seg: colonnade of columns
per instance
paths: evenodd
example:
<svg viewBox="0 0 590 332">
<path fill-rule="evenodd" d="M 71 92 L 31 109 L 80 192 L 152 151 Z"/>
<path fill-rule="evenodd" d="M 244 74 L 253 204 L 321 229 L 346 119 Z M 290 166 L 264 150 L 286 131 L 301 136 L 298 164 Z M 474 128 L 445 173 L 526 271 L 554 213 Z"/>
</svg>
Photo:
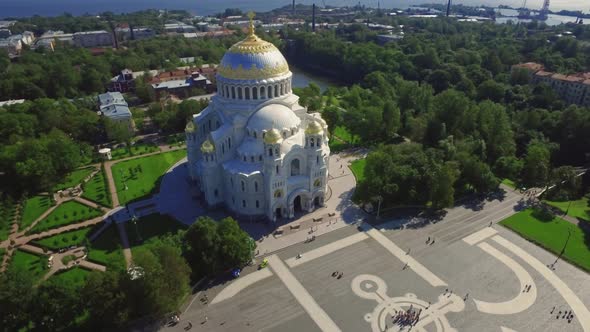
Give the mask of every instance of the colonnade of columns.
<svg viewBox="0 0 590 332">
<path fill-rule="evenodd" d="M 285 95 L 291 92 L 291 84 L 290 80 L 285 80 L 278 83 L 263 85 L 256 85 L 252 86 L 244 85 L 237 85 L 221 83 L 219 85 L 218 94 L 225 98 L 240 100 L 262 100 L 269 99 Z"/>
</svg>

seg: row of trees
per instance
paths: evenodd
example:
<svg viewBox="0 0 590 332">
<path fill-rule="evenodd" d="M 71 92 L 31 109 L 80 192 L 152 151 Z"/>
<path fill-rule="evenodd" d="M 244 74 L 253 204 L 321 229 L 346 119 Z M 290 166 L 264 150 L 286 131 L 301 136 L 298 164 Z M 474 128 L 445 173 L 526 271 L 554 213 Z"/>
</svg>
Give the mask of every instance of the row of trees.
<svg viewBox="0 0 590 332">
<path fill-rule="evenodd" d="M 240 267 L 250 262 L 256 244 L 239 226 L 235 220 L 227 218 L 217 222 L 209 218 L 199 218 L 188 230 L 154 239 L 134 250 L 133 260 L 137 274 L 129 273 L 122 268 L 113 267 L 104 272 L 92 272 L 82 284 L 78 285 L 52 278 L 37 285 L 29 270 L 13 267 L 0 276 L 0 330 L 15 331 L 26 327 L 38 331 L 56 331 L 77 330 L 108 331 L 125 329 L 134 320 L 140 325 L 145 325 L 175 311 L 189 293 L 191 280 L 194 282 L 204 276 L 214 276 L 230 268 Z"/>
</svg>

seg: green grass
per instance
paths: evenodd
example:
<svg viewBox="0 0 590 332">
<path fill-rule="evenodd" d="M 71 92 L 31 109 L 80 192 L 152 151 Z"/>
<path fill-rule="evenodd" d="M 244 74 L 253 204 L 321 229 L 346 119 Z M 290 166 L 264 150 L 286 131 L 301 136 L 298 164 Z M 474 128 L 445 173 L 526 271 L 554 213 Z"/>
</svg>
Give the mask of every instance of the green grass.
<svg viewBox="0 0 590 332">
<path fill-rule="evenodd" d="M 516 185 L 514 181 L 511 180 L 506 178 L 502 180 L 502 184 L 503 184 L 513 189 L 516 189 Z"/>
<path fill-rule="evenodd" d="M 362 182 L 364 179 L 364 171 L 366 164 L 366 159 L 359 159 L 352 162 L 350 167 L 357 181 L 357 183 Z"/>
<path fill-rule="evenodd" d="M 52 250 L 57 250 L 61 248 L 68 247 L 74 245 L 81 245 L 87 237 L 92 228 L 90 227 L 80 229 L 63 233 L 34 241 L 38 246 Z"/>
<path fill-rule="evenodd" d="M 119 235 L 116 224 L 111 224 L 96 240 L 91 243 L 88 254 L 88 260 L 105 265 L 109 268 L 113 266 L 120 266 L 124 268 L 125 264 Z M 96 226 L 96 230 L 103 226 L 99 224 Z"/>
<path fill-rule="evenodd" d="M 73 187 L 81 183 L 83 179 L 92 173 L 95 169 L 92 167 L 85 167 L 87 168 L 78 169 L 67 175 L 64 181 L 56 185 L 54 188 L 55 191 L 61 190 Z"/>
<path fill-rule="evenodd" d="M 41 279 L 46 272 L 47 268 L 47 259 L 43 257 L 33 254 L 19 250 L 16 250 L 13 255 L 11 261 L 9 268 L 11 269 L 18 268 L 23 269 L 27 271 L 36 279 Z"/>
<path fill-rule="evenodd" d="M 154 145 L 144 144 L 136 144 L 131 147 L 131 154 L 127 147 L 122 147 L 111 150 L 112 159 L 114 160 L 144 154 L 159 151 L 158 147 Z"/>
<path fill-rule="evenodd" d="M 49 278 L 53 280 L 58 280 L 59 283 L 70 285 L 76 288 L 82 287 L 85 283 L 86 278 L 91 272 L 83 268 L 79 267 L 75 267 L 55 274 Z"/>
<path fill-rule="evenodd" d="M 45 218 L 35 225 L 28 233 L 39 233 L 47 230 L 82 221 L 94 218 L 101 215 L 102 211 L 85 205 L 75 201 L 68 201 L 60 205 Z"/>
<path fill-rule="evenodd" d="M 88 182 L 84 184 L 82 197 L 107 207 L 112 207 L 112 205 L 110 193 L 103 170 L 102 170 L 92 177 Z"/>
<path fill-rule="evenodd" d="M 137 229 L 132 222 L 125 223 L 126 231 L 129 239 L 133 248 L 139 247 L 144 243 L 152 239 L 168 234 L 174 234 L 181 229 L 186 229 L 186 226 L 168 215 L 154 214 L 137 219 Z M 137 237 L 140 236 L 143 242 Z"/>
<path fill-rule="evenodd" d="M 565 213 L 567 210 L 567 215 L 575 218 L 579 218 L 590 222 L 590 209 L 588 206 L 588 199 L 584 197 L 578 200 L 570 201 L 545 201 L 546 203 L 559 209 Z"/>
<path fill-rule="evenodd" d="M 339 126 L 334 129 L 332 137 L 330 138 L 329 145 L 331 152 L 338 152 L 343 150 L 349 147 L 354 144 L 356 140 L 350 132 L 343 126 Z"/>
<path fill-rule="evenodd" d="M 355 138 L 348 130 L 348 129 L 342 126 L 338 126 L 333 130 L 333 135 L 338 137 L 346 142 L 350 144 L 354 144 L 355 142 Z"/>
<path fill-rule="evenodd" d="M 174 151 L 130 160 L 117 163 L 112 167 L 112 171 L 114 178 L 118 195 L 119 201 L 122 205 L 135 199 L 149 195 L 157 186 L 159 178 L 174 164 L 187 155 L 185 150 Z M 126 191 L 124 181 L 128 186 Z"/>
<path fill-rule="evenodd" d="M 568 230 L 572 233 L 562 257 L 574 264 L 590 272 L 590 234 L 586 234 L 580 227 L 557 217 L 547 221 L 540 220 L 532 215 L 533 210 L 529 209 L 518 213 L 500 222 L 503 225 L 511 229 L 525 238 L 558 255 L 560 254 L 565 244 L 568 237 Z"/>
<path fill-rule="evenodd" d="M 30 225 L 40 216 L 52 206 L 49 196 L 35 196 L 26 200 L 23 206 L 21 222 L 20 223 L 20 229 L 24 229 Z"/>
</svg>

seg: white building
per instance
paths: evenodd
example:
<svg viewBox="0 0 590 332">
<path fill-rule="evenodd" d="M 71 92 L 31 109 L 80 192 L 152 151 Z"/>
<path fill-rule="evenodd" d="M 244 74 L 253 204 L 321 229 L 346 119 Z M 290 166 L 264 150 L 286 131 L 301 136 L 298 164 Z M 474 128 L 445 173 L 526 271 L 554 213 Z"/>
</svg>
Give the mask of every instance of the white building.
<svg viewBox="0 0 590 332">
<path fill-rule="evenodd" d="M 287 62 L 279 50 L 273 45 L 256 37 L 252 23 L 248 37 L 230 48 L 223 57 L 218 68 L 217 81 L 218 91 L 207 108 L 197 115 L 187 124 L 186 131 L 189 172 L 209 206 L 222 205 L 239 215 L 256 217 L 263 216 L 274 221 L 280 218 L 292 218 L 298 214 L 313 211 L 315 207 L 323 206 L 327 189 L 329 150 L 326 123 L 318 113 L 310 114 L 298 102 L 299 98 L 291 92 L 292 75 Z"/>
<path fill-rule="evenodd" d="M 131 112 L 126 101 L 123 96 L 120 92 L 107 92 L 98 96 L 98 99 L 100 114 L 107 117 L 113 121 L 125 124 L 129 132 L 133 133 L 134 129 L 134 125 Z M 110 137 L 111 133 L 107 132 Z"/>
<path fill-rule="evenodd" d="M 73 41 L 76 46 L 83 47 L 114 46 L 114 39 L 112 34 L 104 30 L 99 31 L 95 31 L 77 32 L 73 34 Z"/>
</svg>

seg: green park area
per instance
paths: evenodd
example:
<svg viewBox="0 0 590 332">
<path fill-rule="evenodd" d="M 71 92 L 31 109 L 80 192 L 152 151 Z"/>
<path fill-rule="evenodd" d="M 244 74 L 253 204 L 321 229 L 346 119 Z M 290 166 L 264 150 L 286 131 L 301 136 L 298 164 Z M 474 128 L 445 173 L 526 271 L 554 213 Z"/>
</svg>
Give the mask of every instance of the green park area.
<svg viewBox="0 0 590 332">
<path fill-rule="evenodd" d="M 83 192 L 82 197 L 104 206 L 108 207 L 112 207 L 112 203 L 107 181 L 103 170 L 102 170 L 92 177 L 88 182 L 83 185 Z"/>
<path fill-rule="evenodd" d="M 81 245 L 87 237 L 88 233 L 91 231 L 92 227 L 89 227 L 63 233 L 34 241 L 35 244 L 43 248 L 46 248 L 50 250 L 57 250 L 74 245 Z"/>
<path fill-rule="evenodd" d="M 125 262 L 123 257 L 122 248 L 116 224 L 110 224 L 90 245 L 87 259 L 94 262 L 105 265 L 109 268 L 115 266 L 119 266 L 124 267 Z M 90 233 L 92 234 L 104 225 L 100 224 L 94 227 L 96 228 Z"/>
<path fill-rule="evenodd" d="M 173 218 L 167 215 L 157 214 L 152 214 L 138 219 L 135 223 L 131 221 L 125 224 L 127 235 L 134 250 L 140 247 L 145 243 L 163 236 L 177 233 L 180 229 L 186 229 L 187 227 Z"/>
<path fill-rule="evenodd" d="M 91 272 L 91 271 L 85 269 L 80 267 L 75 267 L 55 274 L 50 278 L 56 281 L 60 284 L 69 285 L 78 288 L 83 286 L 87 277 Z"/>
<path fill-rule="evenodd" d="M 355 144 L 356 140 L 355 138 L 345 127 L 341 126 L 337 126 L 334 130 L 331 139 L 330 137 L 329 145 L 332 152 L 338 152 L 343 150 L 348 147 Z"/>
<path fill-rule="evenodd" d="M 157 146 L 149 144 L 136 144 L 130 147 L 132 148 L 122 147 L 116 148 L 111 151 L 112 158 L 113 160 L 125 158 L 140 155 L 158 151 L 160 150 Z"/>
<path fill-rule="evenodd" d="M 17 250 L 12 254 L 11 262 L 9 268 L 12 269 L 18 268 L 29 272 L 29 273 L 33 278 L 38 280 L 41 279 L 46 272 L 48 263 L 47 258 L 19 250 Z"/>
<path fill-rule="evenodd" d="M 3 257 L 6 252 L 6 250 L 2 248 L 0 248 L 0 262 L 4 261 L 3 260 Z"/>
<path fill-rule="evenodd" d="M 40 195 L 29 198 L 25 201 L 23 205 L 22 216 L 19 229 L 23 229 L 29 226 L 46 211 L 50 208 L 52 204 L 49 196 Z"/>
<path fill-rule="evenodd" d="M 590 233 L 586 232 L 578 226 L 554 216 L 546 217 L 540 216 L 531 209 L 527 209 L 512 216 L 502 221 L 500 224 L 514 231 L 523 237 L 552 252 L 558 256 L 565 247 L 562 257 L 572 263 L 590 272 Z"/>
<path fill-rule="evenodd" d="M 590 222 L 590 208 L 588 205 L 588 199 L 585 197 L 577 200 L 569 201 L 544 201 L 548 204 L 559 209 L 560 210 L 565 213 L 567 210 L 567 215 L 576 218 L 582 219 Z"/>
<path fill-rule="evenodd" d="M 61 183 L 57 184 L 54 188 L 55 191 L 61 190 L 73 187 L 79 184 L 96 169 L 92 167 L 86 167 L 81 169 L 76 170 L 67 175 L 65 179 Z"/>
<path fill-rule="evenodd" d="M 160 178 L 168 169 L 181 159 L 186 157 L 186 150 L 178 150 L 165 153 L 123 161 L 115 164 L 112 168 L 112 172 L 114 177 L 119 200 L 120 204 L 124 204 L 136 199 L 149 195 L 156 189 Z"/>
<path fill-rule="evenodd" d="M 357 181 L 358 182 L 362 182 L 364 179 L 364 171 L 366 164 L 366 159 L 359 159 L 354 161 L 353 161 L 350 166 L 351 169 Z"/>
<path fill-rule="evenodd" d="M 28 233 L 37 233 L 70 224 L 94 218 L 101 215 L 102 211 L 75 201 L 68 201 L 58 206 L 55 210 L 54 210 L 44 219 L 38 222 Z"/>
</svg>

